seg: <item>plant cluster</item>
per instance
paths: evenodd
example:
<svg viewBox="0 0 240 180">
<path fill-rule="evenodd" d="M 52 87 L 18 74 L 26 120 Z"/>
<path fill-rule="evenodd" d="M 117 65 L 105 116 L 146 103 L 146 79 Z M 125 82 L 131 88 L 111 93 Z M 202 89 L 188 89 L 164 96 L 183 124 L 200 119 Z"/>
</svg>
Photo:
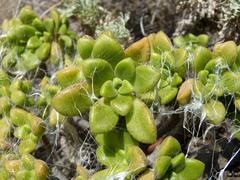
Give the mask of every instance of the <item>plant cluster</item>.
<svg viewBox="0 0 240 180">
<path fill-rule="evenodd" d="M 148 36 L 132 44 L 126 49 L 116 40 L 111 32 L 104 32 L 95 39 L 88 36 L 78 37 L 75 32 L 70 31 L 68 19 L 60 15 L 57 10 L 52 10 L 49 17 L 42 19 L 29 7 L 23 7 L 20 12 L 18 17 L 4 22 L 2 26 L 4 33 L 1 37 L 2 54 L 0 76 L 0 129 L 0 176 L 6 179 L 13 178 L 18 180 L 23 179 L 46 179 L 48 175 L 48 168 L 45 162 L 34 158 L 31 154 L 35 151 L 43 134 L 48 127 L 53 128 L 70 120 L 75 116 L 82 116 L 89 112 L 89 120 L 90 130 L 95 138 L 98 145 L 96 152 L 98 161 L 106 167 L 92 175 L 80 165 L 77 169 L 78 175 L 75 179 L 105 179 L 109 178 L 130 179 L 135 177 L 142 180 L 159 179 L 197 179 L 201 177 L 204 171 L 204 165 L 201 161 L 190 158 L 186 158 L 177 139 L 171 136 L 166 137 L 160 145 L 155 150 L 154 162 L 149 161 L 142 147 L 143 144 L 154 144 L 157 139 L 157 127 L 154 114 L 160 107 L 170 105 L 177 102 L 180 107 L 195 101 L 201 102 L 201 110 L 203 115 L 208 122 L 214 125 L 221 125 L 227 115 L 235 120 L 232 123 L 232 131 L 236 132 L 235 137 L 240 138 L 237 117 L 230 112 L 223 103 L 224 97 L 233 95 L 235 108 L 240 110 L 239 81 L 240 48 L 232 40 L 214 45 L 213 51 L 207 48 L 208 35 L 196 35 L 178 36 L 173 39 L 174 45 L 162 31 Z"/>
<path fill-rule="evenodd" d="M 130 37 L 130 32 L 126 27 L 126 23 L 129 19 L 129 13 L 113 13 L 109 11 L 100 5 L 104 2 L 101 0 L 65 0 L 63 6 L 59 8 L 60 12 L 68 17 L 78 17 L 81 25 L 84 29 L 85 27 L 88 32 L 88 33 L 98 35 L 106 31 L 111 31 L 114 35 L 114 37 L 123 42 L 129 41 Z"/>
</svg>

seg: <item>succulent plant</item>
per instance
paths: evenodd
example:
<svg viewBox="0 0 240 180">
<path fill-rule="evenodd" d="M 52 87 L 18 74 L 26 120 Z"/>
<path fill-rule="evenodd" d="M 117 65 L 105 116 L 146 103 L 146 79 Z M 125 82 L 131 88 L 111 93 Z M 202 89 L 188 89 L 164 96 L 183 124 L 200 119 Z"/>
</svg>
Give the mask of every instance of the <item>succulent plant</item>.
<svg viewBox="0 0 240 180">
<path fill-rule="evenodd" d="M 201 102 L 200 109 L 205 120 L 212 125 L 221 126 L 229 112 L 222 98 L 230 95 L 234 95 L 234 106 L 239 112 L 240 108 L 239 96 L 240 90 L 239 79 L 239 47 L 232 41 L 215 44 L 213 51 L 206 47 L 208 42 L 208 36 L 203 34 L 198 36 L 191 34 L 174 38 L 173 42 L 161 31 L 143 38 L 125 48 L 118 41 L 111 32 L 105 32 L 94 38 L 87 36 L 79 37 L 69 29 L 69 23 L 67 18 L 59 14 L 56 10 L 52 10 L 49 17 L 41 19 L 30 7 L 26 6 L 20 11 L 19 16 L 3 23 L 2 28 L 5 33 L 1 38 L 3 56 L 1 60 L 0 81 L 0 150 L 4 153 L 0 157 L 0 175 L 6 179 L 12 178 L 19 179 L 46 179 L 49 173 L 48 167 L 43 161 L 36 159 L 31 155 L 36 149 L 40 140 L 48 127 L 54 128 L 62 124 L 64 126 L 76 116 L 89 117 L 90 131 L 97 143 L 96 155 L 99 162 L 104 165 L 104 169 L 94 173 L 90 172 L 79 164 L 76 179 L 105 179 L 109 177 L 123 177 L 127 180 L 137 176 L 141 179 L 198 179 L 203 175 L 204 165 L 200 160 L 185 157 L 178 140 L 171 136 L 167 136 L 161 144 L 155 149 L 156 155 L 153 162 L 149 162 L 143 146 L 155 143 L 158 137 L 156 114 L 153 110 L 166 106 L 172 105 L 185 107 L 195 102 Z M 232 124 L 232 131 L 236 132 L 234 137 L 239 139 L 239 123 L 236 119 Z M 11 148 L 14 142 L 17 144 L 13 152 Z"/>
<path fill-rule="evenodd" d="M 68 20 L 64 17 L 60 17 L 59 13 L 55 9 L 50 13 L 50 17 L 44 19 L 40 19 L 38 15 L 34 12 L 30 6 L 26 6 L 21 9 L 18 18 L 13 19 L 4 21 L 3 25 L 3 29 L 6 33 L 6 37 L 3 38 L 6 42 L 4 52 L 4 56 L 2 62 L 3 67 L 9 71 L 15 71 L 25 73 L 32 71 L 39 67 L 42 64 L 50 62 L 52 64 L 57 64 L 62 62 L 60 62 L 64 55 L 71 52 L 73 47 L 73 41 L 75 41 L 76 37 L 74 32 L 69 31 L 68 26 Z"/>
</svg>

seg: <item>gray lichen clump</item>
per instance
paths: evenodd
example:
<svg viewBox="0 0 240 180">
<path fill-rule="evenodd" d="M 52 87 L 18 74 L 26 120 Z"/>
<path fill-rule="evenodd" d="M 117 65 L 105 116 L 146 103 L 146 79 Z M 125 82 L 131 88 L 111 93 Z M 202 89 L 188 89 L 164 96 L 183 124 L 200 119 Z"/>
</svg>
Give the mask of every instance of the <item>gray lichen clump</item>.
<svg viewBox="0 0 240 180">
<path fill-rule="evenodd" d="M 209 37 L 205 34 L 194 35 L 190 34 L 177 36 L 171 41 L 163 31 L 151 34 L 125 47 L 119 41 L 111 31 L 100 32 L 97 37 L 81 36 L 71 29 L 69 18 L 62 14 L 57 9 L 52 9 L 46 17 L 42 18 L 29 6 L 25 6 L 20 11 L 17 17 L 4 21 L 2 25 L 2 34 L 0 38 L 1 48 L 0 93 L 0 176 L 4 179 L 23 179 L 44 180 L 54 174 L 58 166 L 54 161 L 60 162 L 66 159 L 60 152 L 67 154 L 72 167 L 66 167 L 74 170 L 70 176 L 76 179 L 106 179 L 110 178 L 151 180 L 158 179 L 187 179 L 196 180 L 202 177 L 205 169 L 204 162 L 191 157 L 180 143 L 182 137 L 167 135 L 163 137 L 159 137 L 159 123 L 156 117 L 165 108 L 171 107 L 175 110 L 179 109 L 184 110 L 190 107 L 201 113 L 201 119 L 187 119 L 188 123 L 200 122 L 197 131 L 204 130 L 201 126 L 203 122 L 206 127 L 226 127 L 225 122 L 229 122 L 231 135 L 229 139 L 234 138 L 240 140 L 239 126 L 240 96 L 240 47 L 233 41 L 217 42 L 212 49 L 208 48 Z M 58 148 L 60 127 L 66 137 L 69 135 L 73 143 L 69 148 L 64 147 Z M 68 144 L 67 140 L 60 136 L 60 145 Z M 192 140 L 200 135 L 192 133 Z M 41 156 L 42 149 L 46 149 L 43 156 Z M 79 4 L 92 8 L 89 4 Z M 52 155 L 53 162 L 48 163 Z M 224 97 L 232 97 L 231 101 Z M 230 104 L 235 113 L 231 112 Z M 110 23 L 111 28 L 116 26 Z M 118 33 L 119 37 L 125 37 Z M 54 140 L 52 134 L 56 135 Z"/>
<path fill-rule="evenodd" d="M 211 35 L 211 43 L 215 43 L 222 40 L 227 40 L 232 39 L 236 41 L 240 41 L 238 32 L 239 26 L 238 26 L 240 11 L 240 2 L 237 0 L 222 0 L 218 1 L 206 0 L 196 0 L 198 1 L 190 0 L 179 0 L 178 5 L 176 9 L 177 14 L 178 14 L 176 22 L 177 22 L 176 27 L 175 34 L 177 35 L 181 33 L 187 33 L 191 32 L 195 33 L 208 32 L 209 35 Z"/>
</svg>

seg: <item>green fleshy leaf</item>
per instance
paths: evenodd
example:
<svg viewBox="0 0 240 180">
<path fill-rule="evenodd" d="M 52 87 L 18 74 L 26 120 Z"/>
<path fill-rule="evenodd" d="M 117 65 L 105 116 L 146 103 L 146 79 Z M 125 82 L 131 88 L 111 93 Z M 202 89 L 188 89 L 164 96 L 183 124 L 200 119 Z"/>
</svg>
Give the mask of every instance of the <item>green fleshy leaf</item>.
<svg viewBox="0 0 240 180">
<path fill-rule="evenodd" d="M 43 30 L 44 32 L 45 28 L 44 24 L 42 20 L 38 18 L 35 18 L 32 23 L 33 27 L 34 27 L 38 30 L 42 32 Z"/>
<path fill-rule="evenodd" d="M 167 156 L 161 156 L 157 158 L 154 163 L 154 167 L 155 173 L 157 178 L 159 179 L 163 178 L 169 168 L 170 168 L 171 164 L 171 157 Z"/>
<path fill-rule="evenodd" d="M 235 106 L 238 110 L 239 112 L 240 110 L 240 99 L 239 98 L 235 98 L 234 100 L 234 104 Z"/>
<path fill-rule="evenodd" d="M 59 85 L 63 87 L 66 87 L 79 82 L 81 79 L 81 68 L 72 66 L 56 72 L 56 80 Z"/>
<path fill-rule="evenodd" d="M 110 148 L 115 149 L 113 148 L 120 149 L 127 149 L 129 146 L 138 145 L 138 144 L 125 129 L 121 130 L 115 129 L 114 130 L 101 134 L 97 134 L 96 136 L 96 140 L 99 146 L 107 146 Z"/>
<path fill-rule="evenodd" d="M 19 127 L 14 131 L 14 136 L 20 139 L 26 139 L 27 136 L 28 138 L 28 136 L 31 132 L 31 127 L 28 125 L 24 125 Z"/>
<path fill-rule="evenodd" d="M 209 71 L 209 73 L 213 73 L 217 71 L 222 68 L 223 68 L 224 62 L 225 61 L 221 58 L 216 58 L 211 60 L 206 64 L 206 65 L 204 69 Z"/>
<path fill-rule="evenodd" d="M 5 96 L 1 96 L 3 97 L 0 97 L 0 103 L 1 101 L 0 106 L 0 115 L 8 114 L 8 113 L 11 108 L 11 104 L 9 98 Z"/>
<path fill-rule="evenodd" d="M 23 7 L 19 13 L 19 19 L 25 24 L 31 24 L 34 19 L 38 17 L 38 15 L 33 11 L 31 7 L 27 6 Z"/>
<path fill-rule="evenodd" d="M 83 72 L 86 79 L 91 83 L 93 83 L 94 89 L 97 94 L 100 90 L 100 88 L 105 81 L 114 79 L 113 78 L 113 70 L 111 66 L 107 61 L 100 59 L 89 59 L 83 62 Z"/>
<path fill-rule="evenodd" d="M 10 112 L 10 119 L 13 124 L 17 126 L 21 126 L 25 124 L 28 124 L 30 122 L 29 117 L 29 113 L 26 111 L 22 109 L 18 108 L 12 108 Z"/>
<path fill-rule="evenodd" d="M 99 145 L 97 151 L 97 157 L 100 162 L 109 167 L 126 166 L 128 166 L 129 162 L 128 154 L 127 149 L 130 147 L 137 145 L 137 142 L 133 139 L 132 138 L 128 132 L 124 130 L 118 130 L 114 129 L 113 131 L 107 132 L 103 134 L 97 134 L 96 136 L 96 140 Z M 130 155 L 131 159 L 133 158 Z"/>
<path fill-rule="evenodd" d="M 153 52 L 161 53 L 163 51 L 171 51 L 173 47 L 171 42 L 170 40 L 164 32 L 161 31 L 159 32 L 156 34 L 155 34 L 153 39 L 152 40 L 151 45 L 152 43 L 152 49 L 155 51 Z"/>
<path fill-rule="evenodd" d="M 185 165 L 185 157 L 184 153 L 181 153 L 177 155 L 171 159 L 171 168 L 172 168 L 174 172 L 179 172 L 184 169 Z"/>
<path fill-rule="evenodd" d="M 173 157 L 179 153 L 181 152 L 181 146 L 177 139 L 171 136 L 167 136 L 169 137 L 166 137 L 160 145 L 159 148 L 157 155 L 157 157 L 164 156 L 168 156 Z"/>
<path fill-rule="evenodd" d="M 214 100 L 209 100 L 211 101 L 203 105 L 203 113 L 207 115 L 206 116 L 209 122 L 215 125 L 217 125 L 221 124 L 221 123 L 225 118 L 226 111 L 224 106 L 220 101 Z"/>
<path fill-rule="evenodd" d="M 26 95 L 20 90 L 16 90 L 12 92 L 11 95 L 11 99 L 12 103 L 13 103 L 17 106 L 23 106 L 25 102 L 26 98 Z"/>
<path fill-rule="evenodd" d="M 85 112 L 89 109 L 92 104 L 90 97 L 91 93 L 90 87 L 89 87 L 87 83 L 79 83 L 70 86 L 57 93 L 53 98 L 52 101 L 52 105 L 56 111 L 63 115 L 68 116 L 75 116 Z"/>
<path fill-rule="evenodd" d="M 140 142 L 148 144 L 153 143 L 156 141 L 157 132 L 156 125 L 151 112 L 145 104 L 140 100 L 136 98 L 133 102 L 133 107 L 131 111 L 127 114 L 126 119 L 126 125 L 129 132 L 134 138 Z"/>
<path fill-rule="evenodd" d="M 229 93 L 233 93 L 240 92 L 240 74 L 238 71 L 237 73 L 233 72 L 225 72 L 222 76 L 222 81 L 223 87 L 224 87 L 226 92 Z"/>
<path fill-rule="evenodd" d="M 90 124 L 90 128 L 92 132 L 96 134 L 98 133 L 102 133 L 110 131 L 115 127 L 117 123 L 119 118 L 117 114 L 115 114 L 115 113 L 111 107 L 101 102 L 98 102 L 94 104 L 90 110 L 90 119 L 89 117 Z"/>
<path fill-rule="evenodd" d="M 128 148 L 127 153 L 127 158 L 129 163 L 129 167 L 128 167 L 127 171 L 131 171 L 131 174 L 135 174 L 135 175 L 140 173 L 141 172 L 146 169 L 147 165 L 147 159 L 143 151 L 137 146 L 132 146 Z"/>
<path fill-rule="evenodd" d="M 113 81 L 113 85 L 115 89 L 119 89 L 122 85 L 122 80 L 119 78 L 114 78 Z"/>
<path fill-rule="evenodd" d="M 30 71 L 38 67 L 41 62 L 38 58 L 36 54 L 34 54 L 29 51 L 28 51 L 23 54 L 22 55 L 22 60 L 17 62 L 17 67 L 19 70 L 26 71 Z"/>
<path fill-rule="evenodd" d="M 182 83 L 182 78 L 176 73 L 174 73 L 173 77 L 171 79 L 171 86 L 176 87 Z"/>
<path fill-rule="evenodd" d="M 199 71 L 198 75 L 198 79 L 204 84 L 208 83 L 207 82 L 207 78 L 209 73 L 210 72 L 206 70 L 202 70 L 200 71 Z"/>
<path fill-rule="evenodd" d="M 126 57 L 131 57 L 135 62 L 139 63 L 143 63 L 148 61 L 150 56 L 150 52 L 151 50 L 149 41 L 147 37 L 145 37 L 130 45 L 125 51 Z"/>
<path fill-rule="evenodd" d="M 22 140 L 19 146 L 19 153 L 22 154 L 30 153 L 34 151 L 36 149 L 37 145 L 36 139 L 35 138 L 37 137 L 29 137 L 29 138 Z"/>
<path fill-rule="evenodd" d="M 126 152 L 124 150 L 120 149 L 112 149 L 106 146 L 99 146 L 97 149 L 96 153 L 98 158 L 98 161 L 105 165 L 106 166 L 110 167 L 123 166 L 123 165 L 127 166 L 128 165 L 127 161 L 125 157 L 126 157 Z"/>
<path fill-rule="evenodd" d="M 27 42 L 27 40 L 31 37 L 35 35 L 36 29 L 34 27 L 27 25 L 19 25 L 12 29 L 8 32 L 8 39 L 9 41 L 14 43 L 18 43 L 22 41 Z"/>
<path fill-rule="evenodd" d="M 34 49 L 39 47 L 41 44 L 41 42 L 37 36 L 34 36 L 32 37 L 28 40 L 27 45 L 26 47 L 30 49 Z"/>
<path fill-rule="evenodd" d="M 158 65 L 155 67 L 160 68 L 173 69 L 174 67 L 175 59 L 172 53 L 173 52 L 167 51 L 161 53 L 161 58 Z"/>
<path fill-rule="evenodd" d="M 148 169 L 140 175 L 138 179 L 139 180 L 155 180 L 155 174 L 152 170 Z"/>
<path fill-rule="evenodd" d="M 202 175 L 204 171 L 205 167 L 205 166 L 201 161 L 194 159 L 187 158 L 186 160 L 185 167 L 183 170 L 178 173 L 177 174 L 176 178 L 179 179 L 183 179 L 181 180 L 186 179 L 192 180 L 199 179 Z"/>
<path fill-rule="evenodd" d="M 92 57 L 97 58 L 103 59 L 110 63 L 114 68 L 118 62 L 123 59 L 125 55 L 124 54 L 123 48 L 121 46 L 116 40 L 109 36 L 105 34 L 101 34 L 96 40 L 92 51 Z"/>
<path fill-rule="evenodd" d="M 54 32 L 54 27 L 55 29 L 54 24 L 54 20 L 51 18 L 44 18 L 43 23 L 44 25 L 46 30 L 51 34 Z"/>
<path fill-rule="evenodd" d="M 176 100 L 177 100 L 177 101 L 180 105 L 184 105 L 188 103 L 190 101 L 192 93 L 194 81 L 193 79 L 188 79 L 184 81 L 180 87 L 178 92 Z"/>
<path fill-rule="evenodd" d="M 160 73 L 152 67 L 150 66 L 145 65 L 141 65 L 136 68 L 136 76 L 134 84 L 134 90 L 138 93 L 144 93 L 149 91 L 152 90 L 157 83 L 160 77 Z"/>
<path fill-rule="evenodd" d="M 110 80 L 109 80 L 105 82 L 102 86 L 100 90 L 100 95 L 107 98 L 112 98 L 117 96 L 117 91 L 113 86 L 113 82 Z"/>
<path fill-rule="evenodd" d="M 56 33 L 59 28 L 61 22 L 61 18 L 59 13 L 56 9 L 52 9 L 54 10 L 51 10 L 50 15 L 54 22 L 55 27 L 55 31 Z"/>
<path fill-rule="evenodd" d="M 174 53 L 175 61 L 173 69 L 174 69 L 174 72 L 176 72 L 183 78 L 185 76 L 187 69 L 187 65 L 188 53 L 185 49 L 181 48 L 177 49 L 175 49 Z"/>
<path fill-rule="evenodd" d="M 130 81 L 124 80 L 123 79 L 121 87 L 118 89 L 118 91 L 121 95 L 125 95 L 130 94 L 133 92 L 133 86 L 128 82 Z"/>
<path fill-rule="evenodd" d="M 50 52 L 51 48 L 51 44 L 49 43 L 43 43 L 36 51 L 35 53 L 39 60 L 44 61 L 49 57 Z"/>
<path fill-rule="evenodd" d="M 133 100 L 131 96 L 127 96 L 119 95 L 110 102 L 111 106 L 116 113 L 122 116 L 124 116 L 128 114 L 132 108 L 133 102 Z"/>
<path fill-rule="evenodd" d="M 0 70 L 0 84 L 1 88 L 3 86 L 9 86 L 10 85 L 10 81 L 9 77 L 6 72 L 1 69 Z"/>
<path fill-rule="evenodd" d="M 178 90 L 177 88 L 169 86 L 167 86 L 159 90 L 158 94 L 160 98 L 160 103 L 161 105 L 165 105 L 169 103 L 174 100 L 177 94 Z"/>
<path fill-rule="evenodd" d="M 194 67 L 192 67 L 195 72 L 199 72 L 199 71 L 204 69 L 205 66 L 211 58 L 212 57 L 211 50 L 210 52 L 207 48 L 199 46 L 194 52 L 193 57 L 192 66 Z"/>
<path fill-rule="evenodd" d="M 123 80 L 126 80 L 130 82 L 134 82 L 133 81 L 135 77 L 136 70 L 135 63 L 131 58 L 127 58 L 123 60 L 122 60 L 116 65 L 114 73 L 115 73 L 115 76 Z"/>
<path fill-rule="evenodd" d="M 237 56 L 237 46 L 234 41 L 225 41 L 227 42 L 219 43 L 215 44 L 213 51 L 213 55 L 216 57 L 222 57 L 225 63 L 229 65 L 229 66 L 233 65 L 236 60 Z"/>
<path fill-rule="evenodd" d="M 79 38 L 78 42 L 77 43 L 77 48 L 78 52 L 81 57 L 81 58 L 86 59 L 90 57 L 94 46 L 95 41 L 90 37 L 86 36 L 85 37 Z"/>
<path fill-rule="evenodd" d="M 59 42 L 63 47 L 67 48 L 71 48 L 73 45 L 73 43 L 71 37 L 67 35 L 61 35 L 59 38 Z"/>
</svg>

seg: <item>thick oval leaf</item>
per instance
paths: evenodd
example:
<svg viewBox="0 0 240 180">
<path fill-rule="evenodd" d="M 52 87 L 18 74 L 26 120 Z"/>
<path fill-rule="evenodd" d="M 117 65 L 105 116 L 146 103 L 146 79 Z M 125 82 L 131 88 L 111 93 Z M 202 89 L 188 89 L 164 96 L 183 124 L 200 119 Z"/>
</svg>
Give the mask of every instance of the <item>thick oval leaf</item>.
<svg viewBox="0 0 240 180">
<path fill-rule="evenodd" d="M 0 86 L 9 86 L 10 84 L 10 80 L 8 75 L 4 70 L 0 69 Z"/>
<path fill-rule="evenodd" d="M 90 115 L 89 119 L 90 123 L 90 128 L 92 132 L 96 134 L 98 133 L 102 133 L 110 131 L 115 127 L 118 121 L 118 115 L 116 114 L 115 113 L 111 107 L 101 102 L 96 102 L 92 107 L 90 111 Z"/>
<path fill-rule="evenodd" d="M 89 59 L 85 61 L 83 61 L 83 72 L 86 79 L 91 83 L 93 83 L 94 89 L 97 93 L 100 89 L 100 88 L 105 81 L 114 79 L 113 78 L 113 70 L 111 66 L 107 61 L 100 59 Z"/>
<path fill-rule="evenodd" d="M 51 64 L 55 64 L 59 63 L 59 60 L 60 62 L 62 56 L 62 52 L 60 46 L 57 42 L 53 41 L 51 45 L 51 49 L 50 53 L 49 57 L 50 55 L 50 62 Z"/>
<path fill-rule="evenodd" d="M 211 51 L 204 47 L 199 46 L 194 52 L 193 59 L 192 63 L 193 69 L 195 72 L 199 72 L 199 71 L 204 69 L 205 66 L 211 58 L 212 56 Z"/>
<path fill-rule="evenodd" d="M 89 180 L 104 180 L 121 179 L 127 179 L 129 177 L 130 173 L 126 170 L 127 168 L 127 166 L 116 166 L 118 167 L 114 166 L 116 167 L 109 168 L 102 170 L 99 171 L 92 175 Z"/>
<path fill-rule="evenodd" d="M 176 87 L 180 85 L 182 83 L 182 79 L 177 73 L 173 73 L 175 74 L 170 78 L 170 83 L 172 87 Z"/>
<path fill-rule="evenodd" d="M 19 43 L 21 41 L 26 41 L 27 43 L 27 40 L 31 37 L 35 35 L 36 29 L 33 27 L 29 25 L 19 25 L 15 28 L 13 28 L 9 31 L 8 36 L 8 40 L 11 42 Z"/>
<path fill-rule="evenodd" d="M 44 61 L 48 58 L 51 50 L 51 44 L 47 42 L 48 43 L 43 43 L 35 52 L 35 53 L 39 60 Z"/>
<path fill-rule="evenodd" d="M 150 54 L 151 50 L 149 41 L 147 37 L 145 37 L 140 40 L 130 45 L 125 51 L 126 56 L 129 57 L 130 57 L 135 61 L 139 63 L 143 63 L 149 60 L 150 56 Z"/>
<path fill-rule="evenodd" d="M 19 70 L 24 71 L 30 71 L 38 67 L 38 66 L 41 62 L 36 55 L 36 54 L 31 53 L 30 51 L 27 51 L 22 54 L 22 58 L 20 62 L 19 60 L 16 65 Z"/>
<path fill-rule="evenodd" d="M 208 83 L 207 82 L 208 77 L 209 73 L 209 71 L 207 70 L 202 70 L 198 73 L 197 78 L 199 80 L 204 84 Z"/>
<path fill-rule="evenodd" d="M 126 119 L 126 125 L 129 132 L 134 138 L 140 142 L 148 144 L 153 143 L 156 141 L 157 133 L 156 125 L 151 112 L 145 104 L 140 100 L 136 98 L 133 103 L 133 107 L 129 114 L 127 114 Z"/>
<path fill-rule="evenodd" d="M 229 93 L 233 93 L 240 92 L 240 73 L 238 72 L 234 73 L 236 72 L 225 72 L 222 77 L 222 81 L 223 87 L 225 87 L 226 92 Z"/>
<path fill-rule="evenodd" d="M 213 51 L 214 56 L 217 57 L 221 57 L 225 60 L 223 61 L 230 66 L 236 61 L 237 55 L 237 46 L 235 42 L 233 41 L 226 41 L 228 42 L 220 43 L 215 44 Z"/>
<path fill-rule="evenodd" d="M 170 40 L 164 32 L 161 31 L 156 34 L 155 34 L 151 40 L 152 50 L 153 48 L 154 52 L 161 53 L 163 51 L 171 51 L 173 47 L 173 46 Z"/>
<path fill-rule="evenodd" d="M 92 52 L 93 47 L 95 42 L 91 37 L 85 36 L 86 37 L 79 38 L 79 40 L 77 42 L 77 48 L 78 52 L 82 59 L 86 59 L 90 57 Z"/>
<path fill-rule="evenodd" d="M 205 167 L 205 166 L 201 161 L 194 159 L 188 158 L 186 159 L 185 168 L 183 170 L 178 173 L 177 174 L 177 179 L 182 180 L 190 179 L 192 180 L 199 179 L 202 175 L 204 171 Z"/>
<path fill-rule="evenodd" d="M 138 143 L 133 139 L 127 131 L 114 129 L 112 131 L 101 134 L 97 134 L 96 136 L 96 140 L 99 146 L 98 145 L 97 154 L 97 159 L 103 164 L 110 167 L 127 165 L 128 168 L 129 164 L 127 157 L 127 149 L 132 146 L 137 147 Z"/>
<path fill-rule="evenodd" d="M 238 98 L 237 97 L 234 101 L 234 104 L 237 110 L 240 111 L 240 99 Z"/>
<path fill-rule="evenodd" d="M 99 146 L 107 146 L 112 149 L 116 148 L 117 149 L 122 149 L 126 150 L 129 147 L 134 145 L 138 145 L 138 144 L 131 136 L 126 130 L 120 129 L 122 130 L 116 129 L 112 130 L 112 131 L 101 134 L 97 134 L 96 136 L 96 140 Z"/>
<path fill-rule="evenodd" d="M 91 92 L 89 87 L 87 83 L 83 82 L 82 83 L 76 84 L 68 87 L 59 92 L 53 97 L 52 101 L 52 105 L 56 111 L 63 115 L 68 116 L 75 116 L 87 111 L 90 107 L 92 103 L 90 98 Z"/>
<path fill-rule="evenodd" d="M 131 96 L 118 95 L 117 97 L 110 102 L 111 106 L 116 113 L 122 116 L 124 116 L 128 114 L 132 108 L 133 102 L 133 100 Z"/>
<path fill-rule="evenodd" d="M 100 90 L 100 95 L 107 98 L 112 98 L 117 96 L 117 91 L 113 86 L 113 82 L 110 80 L 109 80 L 105 82 L 102 86 Z"/>
<path fill-rule="evenodd" d="M 176 100 L 177 100 L 177 101 L 180 105 L 184 105 L 188 103 L 190 100 L 193 88 L 193 86 L 194 80 L 192 79 L 188 79 L 184 81 L 180 87 L 178 92 Z"/>
<path fill-rule="evenodd" d="M 219 125 L 225 118 L 226 111 L 224 106 L 220 101 L 214 100 L 210 100 L 210 102 L 203 105 L 203 112 L 206 116 L 209 122 L 215 125 Z"/>
<path fill-rule="evenodd" d="M 105 60 L 109 62 L 114 68 L 118 62 L 124 58 L 124 51 L 120 44 L 114 39 L 111 37 L 105 34 L 102 34 L 96 39 L 95 44 L 92 51 L 92 57 L 96 58 L 100 58 Z"/>
<path fill-rule="evenodd" d="M 76 83 L 80 81 L 81 77 L 81 69 L 78 67 L 76 67 L 72 66 L 56 72 L 56 79 L 57 83 L 63 87 L 67 87 L 68 86 Z"/>
<path fill-rule="evenodd" d="M 38 17 L 38 15 L 33 11 L 31 7 L 27 6 L 23 7 L 19 13 L 19 19 L 25 24 L 31 24 L 34 19 Z"/>
<path fill-rule="evenodd" d="M 26 111 L 22 109 L 18 108 L 12 108 L 10 112 L 10 117 L 11 123 L 15 125 L 16 126 L 21 126 L 25 124 L 28 124 L 30 121 L 29 117 L 29 113 Z"/>
<path fill-rule="evenodd" d="M 159 90 L 158 94 L 160 98 L 160 103 L 161 105 L 165 105 L 171 102 L 172 101 L 173 101 L 177 94 L 178 90 L 176 87 L 167 86 Z"/>
<path fill-rule="evenodd" d="M 131 146 L 133 147 L 129 147 L 127 153 L 129 165 L 128 171 L 131 171 L 132 174 L 138 174 L 144 170 L 145 168 L 146 170 L 147 164 L 147 159 L 143 151 L 137 146 Z"/>
<path fill-rule="evenodd" d="M 133 92 L 133 87 L 130 83 L 129 81 L 125 80 L 123 80 L 122 83 L 121 87 L 118 89 L 118 91 L 121 95 L 125 95 L 130 94 Z"/>
<path fill-rule="evenodd" d="M 175 137 L 169 136 L 167 137 L 166 137 L 160 145 L 158 150 L 157 157 L 162 156 L 168 156 L 173 157 L 179 153 L 181 152 L 181 146 L 177 139 L 173 138 Z"/>
<path fill-rule="evenodd" d="M 175 173 L 176 172 L 180 172 L 183 168 L 184 170 L 185 164 L 185 157 L 184 153 L 181 153 L 175 156 L 175 157 L 171 159 L 171 166 Z"/>
<path fill-rule="evenodd" d="M 140 93 L 138 97 L 149 107 L 151 107 L 151 106 L 155 100 L 156 98 L 156 93 L 153 91 L 149 91 L 149 92 L 141 94 Z"/>
<path fill-rule="evenodd" d="M 122 60 L 116 65 L 114 73 L 115 73 L 115 76 L 123 80 L 128 80 L 126 81 L 132 82 L 134 80 L 135 76 L 136 69 L 135 64 L 135 63 L 131 58 L 127 58 L 123 60 Z"/>
<path fill-rule="evenodd" d="M 147 170 L 139 176 L 138 180 L 155 180 L 155 173 L 151 170 L 149 169 Z"/>
<path fill-rule="evenodd" d="M 144 93 L 149 91 L 152 90 L 157 83 L 160 77 L 160 73 L 157 70 L 150 66 L 145 65 L 141 65 L 136 68 L 136 77 L 134 83 L 134 90 L 138 93 Z"/>
<path fill-rule="evenodd" d="M 173 68 L 175 72 L 177 72 L 182 78 L 184 77 L 186 73 L 187 67 L 188 52 L 185 49 L 181 48 L 177 48 L 179 49 L 175 49 L 174 54 L 175 59 L 174 68 Z"/>
<path fill-rule="evenodd" d="M 126 151 L 122 149 L 113 149 L 109 147 L 105 146 L 99 146 L 97 149 L 96 153 L 98 161 L 105 165 L 105 166 L 110 167 L 123 166 L 123 165 L 127 166 L 128 164 L 126 158 Z"/>
<path fill-rule="evenodd" d="M 164 176 L 171 165 L 171 157 L 167 156 L 161 156 L 157 158 L 154 163 L 154 167 L 155 173 L 157 178 L 160 179 L 164 177 L 162 176 Z"/>
</svg>

